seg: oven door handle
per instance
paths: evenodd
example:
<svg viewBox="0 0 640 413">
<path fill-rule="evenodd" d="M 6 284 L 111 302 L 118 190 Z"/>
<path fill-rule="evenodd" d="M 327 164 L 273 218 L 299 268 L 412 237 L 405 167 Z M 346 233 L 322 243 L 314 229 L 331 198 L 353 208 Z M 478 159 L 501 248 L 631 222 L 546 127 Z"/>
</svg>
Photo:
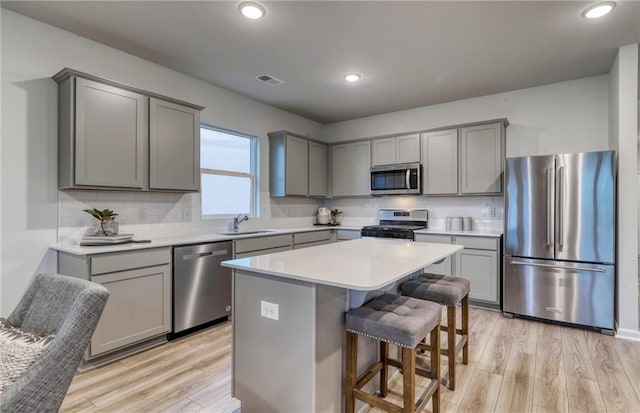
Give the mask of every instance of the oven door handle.
<svg viewBox="0 0 640 413">
<path fill-rule="evenodd" d="M 410 179 L 411 169 L 407 169 L 406 171 L 405 180 L 405 189 L 411 189 L 410 184 Z"/>
</svg>

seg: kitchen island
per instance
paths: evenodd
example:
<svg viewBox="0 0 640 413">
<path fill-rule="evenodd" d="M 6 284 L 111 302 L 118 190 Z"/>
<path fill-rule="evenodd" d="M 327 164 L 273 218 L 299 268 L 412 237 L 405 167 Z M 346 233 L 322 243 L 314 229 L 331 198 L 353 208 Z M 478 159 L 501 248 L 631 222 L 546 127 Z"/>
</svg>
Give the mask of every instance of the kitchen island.
<svg viewBox="0 0 640 413">
<path fill-rule="evenodd" d="M 234 269 L 233 294 L 233 340 L 232 395 L 242 401 L 242 412 L 342 412 L 344 333 L 344 313 L 351 307 L 360 305 L 378 291 L 394 290 L 401 281 L 420 273 L 426 267 L 462 250 L 460 245 L 406 242 L 379 238 L 375 239 L 362 239 L 254 257 L 226 261 L 221 264 Z M 376 346 L 363 340 L 361 351 L 366 355 L 359 360 L 366 364 L 375 356 Z"/>
</svg>

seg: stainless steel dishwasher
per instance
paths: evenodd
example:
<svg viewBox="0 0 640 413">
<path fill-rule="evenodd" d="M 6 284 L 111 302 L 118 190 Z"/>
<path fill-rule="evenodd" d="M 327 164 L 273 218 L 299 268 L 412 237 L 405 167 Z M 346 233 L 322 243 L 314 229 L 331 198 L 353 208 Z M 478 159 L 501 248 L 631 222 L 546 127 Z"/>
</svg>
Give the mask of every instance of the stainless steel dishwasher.
<svg viewBox="0 0 640 413">
<path fill-rule="evenodd" d="M 222 261 L 232 259 L 232 241 L 174 247 L 173 296 L 173 336 L 190 329 L 207 324 L 211 322 L 230 315 L 231 307 L 232 269 L 220 266 Z"/>
</svg>

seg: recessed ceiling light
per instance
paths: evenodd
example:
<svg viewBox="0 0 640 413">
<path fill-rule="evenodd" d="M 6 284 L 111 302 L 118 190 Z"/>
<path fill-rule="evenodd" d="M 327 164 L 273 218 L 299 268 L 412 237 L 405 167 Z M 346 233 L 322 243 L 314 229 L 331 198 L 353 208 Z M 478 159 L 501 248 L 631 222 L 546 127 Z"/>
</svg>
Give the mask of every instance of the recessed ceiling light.
<svg viewBox="0 0 640 413">
<path fill-rule="evenodd" d="M 585 8 L 581 13 L 583 17 L 591 19 L 598 18 L 603 16 L 611 12 L 616 5 L 616 1 L 604 1 L 602 2 L 595 3 Z"/>
<path fill-rule="evenodd" d="M 343 76 L 344 79 L 349 82 L 355 82 L 361 79 L 362 77 L 362 75 L 358 73 L 348 73 Z"/>
<path fill-rule="evenodd" d="M 253 2 L 244 2 L 239 5 L 239 9 L 242 14 L 246 17 L 250 19 L 259 19 L 263 17 L 266 13 L 265 8 L 261 5 L 257 3 Z"/>
</svg>

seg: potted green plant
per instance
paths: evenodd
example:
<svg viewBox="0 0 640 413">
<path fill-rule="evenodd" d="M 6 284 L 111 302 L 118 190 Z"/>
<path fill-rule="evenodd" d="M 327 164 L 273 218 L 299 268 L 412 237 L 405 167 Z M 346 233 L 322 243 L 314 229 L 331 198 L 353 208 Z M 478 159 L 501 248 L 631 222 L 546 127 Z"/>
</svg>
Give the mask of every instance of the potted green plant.
<svg viewBox="0 0 640 413">
<path fill-rule="evenodd" d="M 343 212 L 337 209 L 331 209 L 330 213 L 331 217 L 331 222 L 333 225 L 337 225 L 339 220 L 339 215 Z"/>
<path fill-rule="evenodd" d="M 112 210 L 108 209 L 100 210 L 95 208 L 91 209 L 82 210 L 95 218 L 99 220 L 99 225 L 94 234 L 98 235 L 108 236 L 117 234 L 117 223 L 114 222 L 115 218 L 118 214 Z"/>
</svg>

